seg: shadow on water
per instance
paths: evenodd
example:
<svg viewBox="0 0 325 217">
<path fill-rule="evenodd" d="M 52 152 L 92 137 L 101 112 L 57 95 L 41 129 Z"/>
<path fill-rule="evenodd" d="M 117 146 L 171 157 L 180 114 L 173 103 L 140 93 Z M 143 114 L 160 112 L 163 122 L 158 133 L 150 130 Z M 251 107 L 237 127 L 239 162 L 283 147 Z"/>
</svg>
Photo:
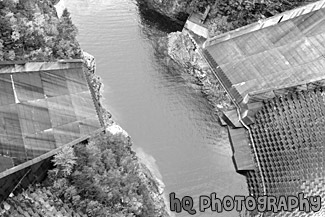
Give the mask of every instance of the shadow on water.
<svg viewBox="0 0 325 217">
<path fill-rule="evenodd" d="M 141 21 L 141 24 L 147 26 L 147 30 L 148 29 L 152 28 L 159 31 L 163 33 L 169 33 L 179 31 L 181 31 L 184 25 L 180 23 L 173 20 L 168 17 L 161 14 L 152 9 L 146 4 L 141 1 L 142 0 L 137 0 L 137 6 L 138 8 Z"/>
</svg>

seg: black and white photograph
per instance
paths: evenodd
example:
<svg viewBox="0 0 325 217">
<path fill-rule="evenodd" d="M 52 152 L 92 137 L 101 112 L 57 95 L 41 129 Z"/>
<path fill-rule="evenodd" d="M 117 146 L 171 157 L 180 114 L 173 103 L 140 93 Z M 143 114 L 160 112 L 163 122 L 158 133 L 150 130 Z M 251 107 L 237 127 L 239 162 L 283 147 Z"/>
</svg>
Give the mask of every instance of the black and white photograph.
<svg viewBox="0 0 325 217">
<path fill-rule="evenodd" d="M 0 217 L 309 217 L 325 217 L 325 0 L 48 0 L 0 0 Z"/>
</svg>

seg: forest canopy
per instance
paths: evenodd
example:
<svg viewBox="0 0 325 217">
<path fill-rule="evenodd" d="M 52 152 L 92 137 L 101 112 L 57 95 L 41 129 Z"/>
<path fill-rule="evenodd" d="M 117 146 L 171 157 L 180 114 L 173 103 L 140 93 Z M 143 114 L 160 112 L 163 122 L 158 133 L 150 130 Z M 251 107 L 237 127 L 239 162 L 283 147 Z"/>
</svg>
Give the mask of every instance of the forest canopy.
<svg viewBox="0 0 325 217">
<path fill-rule="evenodd" d="M 139 162 L 135 154 L 131 149 L 132 144 L 129 138 L 120 133 L 116 135 L 106 132 L 92 138 L 86 143 L 76 145 L 74 148 L 68 147 L 64 148 L 53 160 L 56 168 L 49 172 L 48 189 L 65 203 L 77 210 L 89 216 L 100 217 L 110 216 L 119 217 L 125 216 L 130 217 L 136 216 L 141 217 L 153 217 L 162 216 L 162 211 L 151 196 L 155 183 L 146 178 L 147 174 Z"/>
<path fill-rule="evenodd" d="M 69 59 L 80 58 L 81 52 L 80 46 L 76 39 L 77 29 L 72 23 L 69 12 L 65 10 L 61 18 L 58 18 L 52 1 L 48 0 L 37 1 L 37 0 L 4 0 L 0 2 L 0 61 L 24 60 L 35 61 L 52 61 L 58 59 Z"/>
<path fill-rule="evenodd" d="M 209 25 L 210 31 L 211 36 L 226 32 L 256 22 L 261 19 L 267 18 L 286 11 L 308 4 L 312 2 L 316 2 L 318 0 L 193 0 L 189 2 L 189 6 L 193 11 L 197 11 L 203 13 L 207 6 L 209 5 L 211 8 L 208 18 L 207 24 Z"/>
</svg>

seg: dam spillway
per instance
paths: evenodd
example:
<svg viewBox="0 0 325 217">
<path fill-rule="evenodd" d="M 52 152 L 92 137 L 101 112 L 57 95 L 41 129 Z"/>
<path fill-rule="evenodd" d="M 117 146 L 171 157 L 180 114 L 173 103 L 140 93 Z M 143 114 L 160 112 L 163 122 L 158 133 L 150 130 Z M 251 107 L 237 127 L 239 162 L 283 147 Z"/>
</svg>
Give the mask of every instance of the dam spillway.
<svg viewBox="0 0 325 217">
<path fill-rule="evenodd" d="M 0 64 L 0 166 L 0 172 L 42 155 L 52 150 L 60 147 L 94 131 L 101 128 L 101 123 L 98 117 L 90 89 L 88 85 L 82 60 L 66 60 L 68 61 L 50 62 L 45 63 L 39 62 L 32 62 L 28 63 L 20 62 L 4 62 Z"/>
</svg>

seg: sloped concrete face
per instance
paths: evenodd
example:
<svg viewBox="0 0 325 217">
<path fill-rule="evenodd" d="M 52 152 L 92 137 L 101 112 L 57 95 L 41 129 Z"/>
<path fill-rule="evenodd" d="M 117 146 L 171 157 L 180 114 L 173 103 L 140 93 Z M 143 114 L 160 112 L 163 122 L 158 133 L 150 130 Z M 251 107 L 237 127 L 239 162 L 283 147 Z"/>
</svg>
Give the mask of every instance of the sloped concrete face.
<svg viewBox="0 0 325 217">
<path fill-rule="evenodd" d="M 12 158 L 16 165 L 27 160 L 30 160 L 47 152 L 77 139 L 92 132 L 101 127 L 90 91 L 83 69 L 83 62 L 80 60 L 68 62 L 64 61 L 52 63 L 32 63 L 6 64 L 0 65 L 0 151 L 0 155 Z"/>
<path fill-rule="evenodd" d="M 80 68 L 82 67 L 81 62 L 82 64 L 82 60 L 76 59 L 74 60 L 63 60 L 56 62 L 32 62 L 10 61 L 0 62 L 0 74 L 6 74 L 22 72 L 45 71 L 54 70 L 59 70 L 76 68 Z"/>
<path fill-rule="evenodd" d="M 252 98 L 251 102 L 256 101 L 260 101 L 273 98 L 280 89 L 288 89 L 320 81 L 325 79 L 324 70 L 324 61 L 322 57 L 324 52 L 324 41 L 325 21 L 324 17 L 325 11 L 325 1 L 320 1 L 276 16 L 229 32 L 208 40 L 205 44 L 204 53 L 211 66 L 217 73 L 229 93 L 240 103 L 245 98 Z"/>
</svg>

